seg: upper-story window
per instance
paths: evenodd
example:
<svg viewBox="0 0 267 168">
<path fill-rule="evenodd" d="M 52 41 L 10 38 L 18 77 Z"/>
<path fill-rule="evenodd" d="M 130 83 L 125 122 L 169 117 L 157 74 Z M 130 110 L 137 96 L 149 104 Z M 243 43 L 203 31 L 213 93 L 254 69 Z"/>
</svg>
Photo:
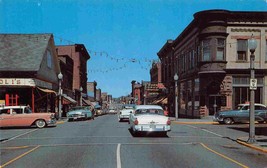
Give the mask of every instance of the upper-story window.
<svg viewBox="0 0 267 168">
<path fill-rule="evenodd" d="M 267 62 L 267 41 L 266 39 L 265 50 L 265 62 Z"/>
<path fill-rule="evenodd" d="M 52 58 L 51 53 L 48 49 L 47 52 L 47 66 L 50 68 L 52 68 Z"/>
<path fill-rule="evenodd" d="M 216 60 L 224 60 L 225 45 L 225 40 L 221 38 L 218 38 L 217 41 L 217 47 Z"/>
<path fill-rule="evenodd" d="M 247 52 L 248 48 L 247 44 L 247 40 L 237 40 L 237 61 L 247 61 Z"/>
<path fill-rule="evenodd" d="M 202 60 L 205 61 L 210 61 L 211 59 L 211 54 L 210 43 L 210 39 L 206 39 L 202 41 L 202 57 L 203 55 Z"/>
</svg>

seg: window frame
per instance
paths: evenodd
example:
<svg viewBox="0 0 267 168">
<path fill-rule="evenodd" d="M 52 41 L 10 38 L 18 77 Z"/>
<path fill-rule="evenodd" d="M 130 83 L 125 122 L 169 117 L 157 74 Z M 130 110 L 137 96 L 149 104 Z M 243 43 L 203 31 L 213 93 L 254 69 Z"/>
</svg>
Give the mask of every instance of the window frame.
<svg viewBox="0 0 267 168">
<path fill-rule="evenodd" d="M 237 61 L 241 62 L 245 62 L 248 61 L 248 43 L 246 39 L 237 39 L 237 53 L 236 51 L 237 57 Z M 240 42 L 246 43 L 244 44 L 240 44 L 242 43 Z M 244 47 L 243 45 L 244 45 L 246 46 Z M 244 49 L 241 49 L 242 48 Z M 239 59 L 240 58 L 242 59 Z"/>
</svg>

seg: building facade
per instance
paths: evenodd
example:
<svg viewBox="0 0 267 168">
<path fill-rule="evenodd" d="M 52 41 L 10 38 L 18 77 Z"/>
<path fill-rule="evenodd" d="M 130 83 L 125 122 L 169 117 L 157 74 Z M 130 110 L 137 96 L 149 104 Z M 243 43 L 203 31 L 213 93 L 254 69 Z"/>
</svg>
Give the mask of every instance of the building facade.
<svg viewBox="0 0 267 168">
<path fill-rule="evenodd" d="M 159 53 L 160 57 L 162 63 L 174 68 L 170 68 L 171 72 L 163 73 L 163 82 L 169 81 L 170 87 L 174 88 L 174 81 L 173 77 L 176 72 L 179 76 L 178 83 L 178 105 L 179 117 L 197 118 L 207 115 L 211 115 L 220 110 L 225 110 L 234 108 L 237 104 L 246 102 L 250 100 L 250 89 L 249 85 L 250 77 L 250 54 L 247 41 L 253 35 L 258 44 L 255 53 L 255 76 L 258 82 L 257 89 L 255 92 L 255 103 L 267 104 L 267 64 L 267 48 L 266 44 L 267 36 L 267 12 L 245 12 L 221 10 L 209 10 L 196 13 L 193 20 L 176 39 L 172 42 L 171 46 L 164 46 Z M 174 92 L 171 97 L 175 97 Z"/>
<path fill-rule="evenodd" d="M 0 72 L 0 100 L 2 105 L 12 106 L 15 105 L 30 105 L 34 112 L 55 112 L 56 106 L 56 101 L 58 90 L 58 80 L 57 76 L 60 71 L 60 69 L 55 46 L 53 36 L 52 34 L 0 34 Z"/>
<path fill-rule="evenodd" d="M 74 44 L 72 45 L 57 46 L 57 52 L 59 56 L 60 57 L 66 55 L 68 55 L 73 61 L 73 74 L 72 87 L 72 91 L 74 94 L 74 98 L 78 103 L 78 105 L 84 104 L 85 105 L 91 105 L 87 103 L 87 78 L 88 80 L 87 73 L 87 62 L 90 58 L 90 56 L 85 47 L 83 44 Z"/>
</svg>

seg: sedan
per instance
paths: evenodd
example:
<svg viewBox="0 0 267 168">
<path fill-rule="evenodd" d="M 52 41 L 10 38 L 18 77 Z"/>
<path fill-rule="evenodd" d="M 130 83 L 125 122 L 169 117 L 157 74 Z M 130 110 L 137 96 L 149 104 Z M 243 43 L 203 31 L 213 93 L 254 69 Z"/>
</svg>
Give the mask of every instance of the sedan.
<svg viewBox="0 0 267 168">
<path fill-rule="evenodd" d="M 133 134 L 134 135 L 139 132 L 160 132 L 167 136 L 167 131 L 171 131 L 171 123 L 170 118 L 169 118 L 164 115 L 164 111 L 162 107 L 157 105 L 138 105 L 136 106 L 135 107 L 134 112 L 131 113 L 129 119 L 130 129 L 132 130 Z"/>
<path fill-rule="evenodd" d="M 215 113 L 214 117 L 214 121 L 216 121 L 220 123 L 221 124 L 231 124 L 239 122 L 249 122 L 249 114 L 250 104 L 239 104 L 235 109 L 226 111 L 221 111 L 217 113 Z M 255 121 L 258 121 L 259 123 L 263 123 L 267 121 L 267 109 L 265 105 L 256 103 L 255 106 Z"/>
<path fill-rule="evenodd" d="M 90 107 L 86 106 L 77 106 L 72 108 L 71 108 L 69 112 L 67 114 L 68 121 L 81 120 L 94 119 L 94 113 L 92 113 L 92 110 L 91 112 Z"/>
<path fill-rule="evenodd" d="M 130 113 L 133 112 L 135 104 L 127 104 L 123 105 L 122 109 L 119 111 L 118 116 L 118 121 L 120 122 L 124 120 L 129 120 Z"/>
<path fill-rule="evenodd" d="M 26 106 L 2 106 L 4 107 L 0 107 L 0 127 L 9 127 L 36 126 L 36 127 L 41 128 L 48 126 L 56 126 L 56 121 L 55 114 L 53 113 L 42 113 L 36 112 L 38 113 L 33 113 L 30 107 Z"/>
</svg>

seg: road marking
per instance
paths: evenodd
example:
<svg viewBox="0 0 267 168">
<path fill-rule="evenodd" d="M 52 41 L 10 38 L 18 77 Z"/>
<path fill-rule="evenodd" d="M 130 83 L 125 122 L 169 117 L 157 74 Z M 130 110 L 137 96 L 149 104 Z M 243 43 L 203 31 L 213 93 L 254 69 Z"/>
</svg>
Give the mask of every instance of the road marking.
<svg viewBox="0 0 267 168">
<path fill-rule="evenodd" d="M 200 129 L 204 131 L 212 134 L 220 137 L 224 137 L 222 135 L 215 133 L 206 129 L 204 129 L 200 128 Z M 199 128 L 194 126 L 190 125 L 186 125 L 189 127 L 197 129 Z"/>
<path fill-rule="evenodd" d="M 0 149 L 9 149 L 7 150 L 16 149 L 20 149 L 29 148 L 29 146 L 17 146 L 13 147 L 4 147 Z"/>
<path fill-rule="evenodd" d="M 36 146 L 36 147 L 22 154 L 15 158 L 0 166 L 0 168 L 2 168 L 12 163 L 26 155 L 32 152 L 41 146 Z"/>
<path fill-rule="evenodd" d="M 204 131 L 212 134 L 220 137 L 224 137 L 222 135 L 215 133 L 206 129 L 200 129 Z"/>
<path fill-rule="evenodd" d="M 238 161 L 232 159 L 220 153 L 213 150 L 205 145 L 206 144 L 200 143 L 204 148 L 212 152 L 213 153 L 214 153 L 224 158 L 225 159 L 226 159 L 244 168 L 249 168 L 249 167 L 243 164 L 238 162 Z"/>
<path fill-rule="evenodd" d="M 36 129 L 29 131 L 22 134 L 20 134 L 16 136 L 6 140 L 5 140 L 0 143 L 4 143 L 15 139 L 22 136 L 30 133 L 38 130 L 39 129 Z"/>
<path fill-rule="evenodd" d="M 121 163 L 120 152 L 120 148 L 121 144 L 118 144 L 117 147 L 117 153 L 116 151 L 117 159 L 117 168 L 121 168 Z"/>
</svg>

